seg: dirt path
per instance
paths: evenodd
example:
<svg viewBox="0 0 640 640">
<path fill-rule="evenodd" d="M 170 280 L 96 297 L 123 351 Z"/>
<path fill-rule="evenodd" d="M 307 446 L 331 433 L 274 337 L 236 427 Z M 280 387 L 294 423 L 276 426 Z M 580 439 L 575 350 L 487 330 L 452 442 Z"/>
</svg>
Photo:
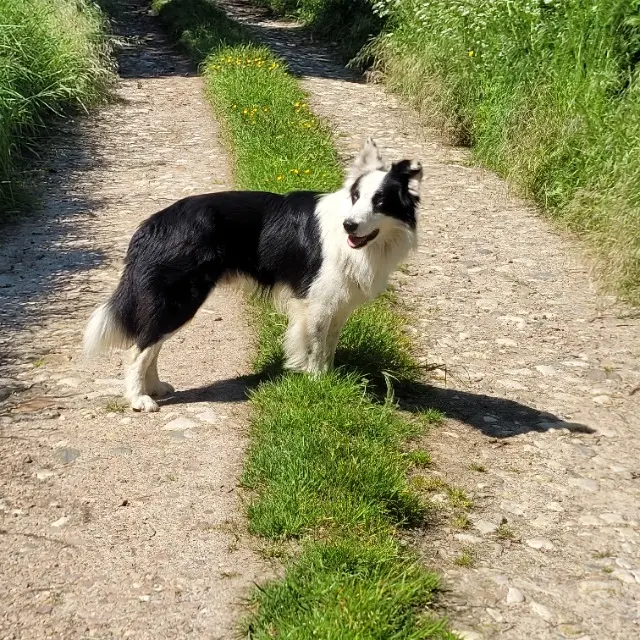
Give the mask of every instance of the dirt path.
<svg viewBox="0 0 640 640">
<path fill-rule="evenodd" d="M 295 24 L 270 20 L 242 0 L 224 3 L 232 13 L 249 23 L 301 74 L 315 112 L 326 117 L 337 131 L 340 149 L 346 157 L 354 153 L 367 135 L 378 138 L 390 158 L 417 157 L 425 164 L 420 249 L 404 274 L 397 278 L 403 298 L 413 310 L 415 342 L 424 362 L 444 364 L 429 390 L 418 400 L 442 410 L 450 417 L 425 443 L 434 455 L 436 473 L 467 489 L 474 501 L 472 529 L 463 532 L 437 528 L 416 533 L 416 542 L 428 563 L 437 566 L 445 576 L 447 613 L 466 638 L 624 640 L 640 636 L 640 325 L 638 314 L 596 294 L 578 245 L 554 232 L 548 223 L 527 205 L 510 196 L 504 184 L 493 175 L 465 165 L 467 152 L 442 145 L 436 136 L 420 130 L 414 114 L 379 86 L 360 83 L 332 61 L 325 48 L 312 46 L 304 32 Z M 453 560 L 469 546 L 477 558 L 473 569 L 457 567 Z M 495 528 L 506 518 L 501 538 Z"/>
<path fill-rule="evenodd" d="M 173 53 L 140 1 L 127 4 L 116 27 L 122 39 L 118 101 L 90 120 L 70 125 L 55 142 L 45 186 L 44 215 L 11 230 L 0 247 L 0 604 L 0 638 L 230 638 L 248 588 L 267 570 L 248 548 L 236 488 L 246 440 L 246 413 L 243 384 L 233 379 L 248 372 L 248 352 L 251 342 L 238 298 L 216 293 L 189 328 L 167 344 L 160 358 L 160 370 L 178 391 L 156 415 L 117 411 L 122 373 L 118 357 L 92 363 L 83 361 L 79 349 L 84 324 L 92 308 L 112 291 L 131 232 L 144 217 L 184 195 L 229 187 L 228 163 L 198 78 L 191 73 L 184 60 Z"/>
</svg>

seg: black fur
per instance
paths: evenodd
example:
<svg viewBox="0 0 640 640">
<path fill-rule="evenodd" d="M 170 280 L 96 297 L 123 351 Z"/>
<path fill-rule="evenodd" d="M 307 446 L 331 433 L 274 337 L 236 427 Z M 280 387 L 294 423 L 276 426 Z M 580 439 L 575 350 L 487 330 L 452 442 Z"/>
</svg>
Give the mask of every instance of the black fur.
<svg viewBox="0 0 640 640">
<path fill-rule="evenodd" d="M 409 180 L 412 175 L 411 162 L 406 160 L 393 164 L 373 199 L 374 210 L 382 212 L 407 224 L 411 229 L 415 229 L 417 224 L 416 216 L 419 200 L 419 196 L 410 193 L 408 187 Z"/>
<path fill-rule="evenodd" d="M 263 192 L 223 192 L 188 197 L 153 215 L 143 222 L 132 237 L 126 257 L 124 273 L 109 304 L 111 310 L 126 333 L 142 350 L 178 329 L 193 317 L 212 289 L 223 276 L 239 274 L 248 276 L 267 289 L 277 284 L 289 285 L 296 297 L 303 298 L 320 269 L 322 261 L 321 243 L 317 219 L 314 213 L 319 194 L 312 192 L 294 192 L 284 196 Z"/>
</svg>

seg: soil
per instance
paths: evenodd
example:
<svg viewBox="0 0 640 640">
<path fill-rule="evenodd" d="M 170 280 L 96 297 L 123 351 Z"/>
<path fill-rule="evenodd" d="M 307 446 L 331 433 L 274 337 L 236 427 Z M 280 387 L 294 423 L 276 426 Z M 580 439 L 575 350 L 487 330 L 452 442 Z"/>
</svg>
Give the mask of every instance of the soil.
<svg viewBox="0 0 640 640">
<path fill-rule="evenodd" d="M 159 361 L 160 375 L 178 389 L 155 414 L 132 413 L 122 398 L 122 368 L 119 356 L 88 362 L 79 352 L 83 327 L 93 307 L 105 300 L 115 285 L 131 233 L 145 217 L 185 195 L 231 188 L 230 164 L 196 73 L 169 45 L 142 0 L 115 5 L 119 68 L 115 101 L 91 117 L 69 122 L 52 142 L 43 169 L 42 211 L 6 231 L 0 251 L 0 607 L 1 639 L 58 638 L 232 638 L 254 583 L 273 573 L 249 539 L 238 487 L 246 443 L 248 418 L 243 376 L 249 374 L 252 339 L 239 296 L 222 292 L 213 295 L 191 325 L 165 345 Z"/>
</svg>

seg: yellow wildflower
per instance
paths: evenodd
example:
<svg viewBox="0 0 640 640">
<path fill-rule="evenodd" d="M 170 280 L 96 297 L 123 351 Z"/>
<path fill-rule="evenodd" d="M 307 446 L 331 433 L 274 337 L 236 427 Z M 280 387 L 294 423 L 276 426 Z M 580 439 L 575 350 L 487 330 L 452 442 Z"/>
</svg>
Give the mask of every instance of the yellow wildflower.
<svg viewBox="0 0 640 640">
<path fill-rule="evenodd" d="M 473 50 L 469 50 L 468 55 L 470 57 L 474 57 L 475 54 Z"/>
<path fill-rule="evenodd" d="M 277 180 L 280 181 L 285 177 L 281 175 L 279 175 L 278 177 L 277 175 Z"/>
</svg>

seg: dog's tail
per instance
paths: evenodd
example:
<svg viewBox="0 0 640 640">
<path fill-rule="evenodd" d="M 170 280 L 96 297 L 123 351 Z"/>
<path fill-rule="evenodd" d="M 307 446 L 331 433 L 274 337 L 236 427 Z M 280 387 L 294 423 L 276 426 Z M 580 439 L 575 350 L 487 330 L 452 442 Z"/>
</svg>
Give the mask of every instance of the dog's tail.
<svg viewBox="0 0 640 640">
<path fill-rule="evenodd" d="M 84 352 L 88 355 L 95 355 L 118 348 L 125 349 L 133 345 L 134 340 L 127 332 L 114 310 L 113 297 L 93 311 L 86 326 L 84 334 Z"/>
</svg>

